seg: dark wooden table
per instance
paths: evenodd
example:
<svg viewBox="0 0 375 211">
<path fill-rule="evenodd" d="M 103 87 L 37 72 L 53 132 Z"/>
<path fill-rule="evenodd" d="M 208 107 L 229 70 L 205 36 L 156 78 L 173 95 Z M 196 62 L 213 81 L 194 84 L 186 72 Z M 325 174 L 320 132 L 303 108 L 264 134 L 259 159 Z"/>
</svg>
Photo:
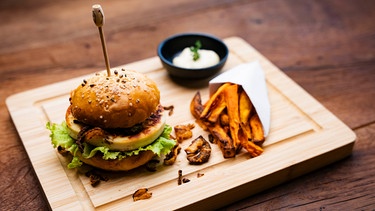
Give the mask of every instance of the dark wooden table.
<svg viewBox="0 0 375 211">
<path fill-rule="evenodd" d="M 92 3 L 99 3 L 103 6 L 106 16 L 105 32 L 111 65 L 116 66 L 155 56 L 158 43 L 163 39 L 173 34 L 183 32 L 203 32 L 213 34 L 221 38 L 236 36 L 242 37 L 270 60 L 355 131 L 358 138 L 351 156 L 345 159 L 281 185 L 249 197 L 223 208 L 223 210 L 251 209 L 258 210 L 292 209 L 305 210 L 375 210 L 375 23 L 375 1 L 369 0 L 267 0 L 263 1 L 251 0 L 161 0 L 157 1 L 149 0 L 76 1 L 56 0 L 1 0 L 0 5 L 0 125 L 0 210 L 43 210 L 49 207 L 27 155 L 5 105 L 5 99 L 12 94 L 105 69 L 98 32 L 92 21 L 91 10 Z"/>
</svg>

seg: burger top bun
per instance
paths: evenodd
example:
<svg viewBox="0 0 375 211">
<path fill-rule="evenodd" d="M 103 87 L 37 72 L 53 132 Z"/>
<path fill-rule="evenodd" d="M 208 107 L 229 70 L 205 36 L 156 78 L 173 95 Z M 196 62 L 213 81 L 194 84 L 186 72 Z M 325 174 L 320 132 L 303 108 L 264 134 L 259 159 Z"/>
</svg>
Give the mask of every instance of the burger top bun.
<svg viewBox="0 0 375 211">
<path fill-rule="evenodd" d="M 160 102 L 160 93 L 155 82 L 150 79 L 145 75 L 134 71 L 121 69 L 112 73 L 109 77 L 105 71 L 97 73 L 92 77 L 85 80 L 76 89 L 71 92 L 70 100 L 71 106 L 71 111 L 74 117 L 79 121 L 86 124 L 103 128 L 128 128 L 144 121 L 155 111 Z"/>
</svg>

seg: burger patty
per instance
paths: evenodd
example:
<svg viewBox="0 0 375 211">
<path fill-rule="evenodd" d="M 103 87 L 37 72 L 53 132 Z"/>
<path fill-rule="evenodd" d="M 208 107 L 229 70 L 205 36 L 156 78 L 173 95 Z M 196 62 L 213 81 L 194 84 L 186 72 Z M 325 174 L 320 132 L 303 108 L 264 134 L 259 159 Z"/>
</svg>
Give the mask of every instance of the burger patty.
<svg viewBox="0 0 375 211">
<path fill-rule="evenodd" d="M 89 126 L 79 122 L 72 114 L 69 107 L 66 114 L 66 121 L 69 131 L 69 135 L 75 140 L 80 147 L 85 142 L 95 146 L 107 146 L 110 150 L 123 151 L 127 151 L 134 150 L 152 143 L 154 140 L 160 136 L 164 129 L 165 123 L 165 118 L 163 106 L 159 105 L 154 113 L 143 122 L 134 126 L 129 128 L 103 129 L 99 127 L 95 127 Z"/>
</svg>

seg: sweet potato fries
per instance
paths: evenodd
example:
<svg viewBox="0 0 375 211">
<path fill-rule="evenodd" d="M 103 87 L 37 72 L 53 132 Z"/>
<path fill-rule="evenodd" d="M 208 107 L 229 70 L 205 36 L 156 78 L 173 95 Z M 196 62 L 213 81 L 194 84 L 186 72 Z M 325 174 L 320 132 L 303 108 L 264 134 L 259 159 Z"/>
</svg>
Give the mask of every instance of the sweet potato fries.
<svg viewBox="0 0 375 211">
<path fill-rule="evenodd" d="M 190 105 L 190 110 L 196 121 L 203 129 L 209 132 L 213 137 L 214 143 L 216 143 L 222 151 L 224 158 L 230 158 L 235 157 L 238 152 L 243 148 L 253 157 L 260 155 L 263 151 L 262 145 L 265 139 L 264 134 L 263 127 L 257 114 L 247 94 L 240 85 L 228 83 L 224 83 L 208 100 L 206 103 L 202 104 L 200 92 L 197 92 L 193 98 Z"/>
</svg>

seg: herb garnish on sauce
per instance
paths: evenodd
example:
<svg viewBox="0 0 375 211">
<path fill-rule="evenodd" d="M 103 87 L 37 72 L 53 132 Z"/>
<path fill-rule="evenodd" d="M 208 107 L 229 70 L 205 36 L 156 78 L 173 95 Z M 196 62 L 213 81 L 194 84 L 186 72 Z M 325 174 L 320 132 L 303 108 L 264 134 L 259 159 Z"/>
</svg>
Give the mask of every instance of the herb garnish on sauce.
<svg viewBox="0 0 375 211">
<path fill-rule="evenodd" d="M 195 42 L 195 46 L 191 46 L 190 49 L 191 53 L 192 51 L 193 60 L 196 61 L 200 58 L 199 52 L 198 51 L 201 47 L 202 46 L 200 40 L 198 40 Z"/>
</svg>

